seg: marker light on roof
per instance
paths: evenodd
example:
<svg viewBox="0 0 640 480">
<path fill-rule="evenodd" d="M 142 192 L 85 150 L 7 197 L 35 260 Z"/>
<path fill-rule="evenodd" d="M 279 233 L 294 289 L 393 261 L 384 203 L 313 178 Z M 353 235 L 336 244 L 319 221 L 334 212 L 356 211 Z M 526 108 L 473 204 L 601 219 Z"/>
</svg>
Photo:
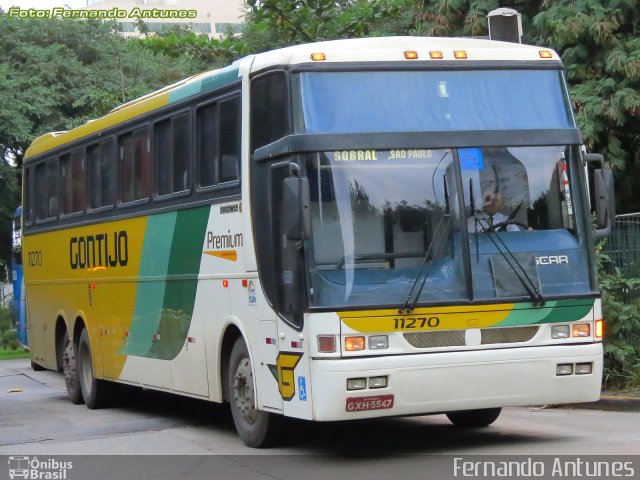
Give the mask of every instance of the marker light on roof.
<svg viewBox="0 0 640 480">
<path fill-rule="evenodd" d="M 326 55 L 323 53 L 319 53 L 312 53 L 311 55 L 311 59 L 314 61 L 322 61 L 326 60 Z"/>
<path fill-rule="evenodd" d="M 467 52 L 463 50 L 456 50 L 458 51 L 454 51 L 454 58 L 457 59 L 467 59 Z"/>
<path fill-rule="evenodd" d="M 443 59 L 443 53 L 440 51 L 430 51 L 429 54 L 431 59 Z"/>
<path fill-rule="evenodd" d="M 539 52 L 539 56 L 544 59 L 549 59 L 553 57 L 552 52 L 547 50 L 540 50 Z"/>
<path fill-rule="evenodd" d="M 416 59 L 418 59 L 418 53 L 415 51 L 405 51 L 404 53 L 405 59 L 411 60 Z"/>
</svg>

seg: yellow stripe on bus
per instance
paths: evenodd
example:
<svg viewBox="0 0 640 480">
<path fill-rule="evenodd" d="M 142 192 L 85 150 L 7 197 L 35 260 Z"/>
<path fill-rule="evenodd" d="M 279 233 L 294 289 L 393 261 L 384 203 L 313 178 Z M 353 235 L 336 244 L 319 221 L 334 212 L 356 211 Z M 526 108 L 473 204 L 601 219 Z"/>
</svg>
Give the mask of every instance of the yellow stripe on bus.
<svg viewBox="0 0 640 480">
<path fill-rule="evenodd" d="M 402 331 L 422 331 L 447 330 L 490 327 L 499 323 L 508 317 L 515 304 L 500 304 L 498 305 L 470 306 L 457 306 L 422 308 L 417 308 L 410 314 L 400 314 L 398 309 L 339 312 L 338 313 L 344 324 L 356 331 L 368 333 L 375 332 Z"/>
<path fill-rule="evenodd" d="M 168 104 L 170 94 L 166 92 L 120 110 L 115 111 L 103 117 L 90 122 L 64 133 L 55 136 L 50 134 L 45 135 L 35 140 L 26 152 L 25 159 L 53 149 L 63 145 L 80 139 L 100 131 L 119 124 L 133 118 L 155 110 Z"/>
</svg>

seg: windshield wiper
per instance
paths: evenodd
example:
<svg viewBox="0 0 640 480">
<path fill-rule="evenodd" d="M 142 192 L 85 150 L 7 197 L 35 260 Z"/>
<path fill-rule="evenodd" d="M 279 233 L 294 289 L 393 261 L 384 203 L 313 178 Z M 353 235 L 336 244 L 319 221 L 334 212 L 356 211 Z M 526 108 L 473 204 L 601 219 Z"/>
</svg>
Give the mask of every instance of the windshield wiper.
<svg viewBox="0 0 640 480">
<path fill-rule="evenodd" d="M 535 306 L 543 306 L 545 302 L 544 298 L 538 288 L 517 258 L 509 249 L 504 241 L 497 233 L 496 229 L 485 229 L 484 231 L 497 250 L 514 273 L 531 298 Z M 469 183 L 471 209 L 474 221 L 476 256 L 479 263 L 479 243 L 478 226 L 480 223 L 477 217 L 476 213 L 473 184 L 471 179 Z M 522 205 L 522 201 L 510 216 L 510 218 L 515 217 L 515 215 Z M 496 239 L 498 240 L 502 247 L 501 248 Z"/>
<path fill-rule="evenodd" d="M 432 251 L 438 251 L 445 238 L 445 233 L 448 229 L 449 225 L 451 221 L 452 215 L 448 213 L 442 215 L 434 233 L 433 237 L 422 260 L 418 274 L 414 280 L 411 288 L 405 299 L 404 303 L 398 313 L 410 313 L 414 310 L 430 272 L 433 262 L 430 265 L 423 277 L 427 262 Z M 417 285 L 422 277 L 422 282 L 416 290 Z M 414 291 L 416 292 L 413 301 Z"/>
<path fill-rule="evenodd" d="M 545 300 L 538 288 L 517 258 L 509 249 L 503 239 L 494 231 L 487 231 L 488 237 L 521 283 L 531 298 L 534 306 L 544 306 Z M 499 242 L 504 250 L 498 244 Z M 495 239 L 499 241 L 497 243 Z"/>
</svg>

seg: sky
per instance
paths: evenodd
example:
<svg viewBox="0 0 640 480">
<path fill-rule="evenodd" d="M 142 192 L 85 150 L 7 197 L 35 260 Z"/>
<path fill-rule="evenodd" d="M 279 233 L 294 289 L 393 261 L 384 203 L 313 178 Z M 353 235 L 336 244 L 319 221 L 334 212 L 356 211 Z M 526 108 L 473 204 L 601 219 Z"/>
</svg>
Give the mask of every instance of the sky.
<svg viewBox="0 0 640 480">
<path fill-rule="evenodd" d="M 38 9 L 49 10 L 54 7 L 61 7 L 68 5 L 72 8 L 77 8 L 86 6 L 86 0 L 0 0 L 0 5 L 5 12 L 12 6 L 18 6 L 23 9 L 33 8 Z"/>
</svg>

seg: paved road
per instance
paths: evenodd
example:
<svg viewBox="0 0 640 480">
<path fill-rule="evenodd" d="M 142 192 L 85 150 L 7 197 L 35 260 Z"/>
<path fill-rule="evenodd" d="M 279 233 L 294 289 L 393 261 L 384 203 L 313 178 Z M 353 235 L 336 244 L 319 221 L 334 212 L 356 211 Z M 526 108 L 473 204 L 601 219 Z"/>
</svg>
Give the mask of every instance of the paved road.
<svg viewBox="0 0 640 480">
<path fill-rule="evenodd" d="M 0 361 L 0 455 L 72 455 L 79 454 L 102 455 L 218 455 L 218 461 L 250 454 L 240 465 L 235 460 L 224 478 L 262 478 L 264 464 L 258 469 L 246 465 L 265 455 L 272 456 L 269 465 L 277 458 L 293 470 L 309 467 L 308 455 L 314 456 L 319 478 L 331 478 L 330 468 L 339 468 L 334 455 L 373 455 L 377 460 L 386 459 L 382 469 L 379 464 L 375 475 L 362 473 L 363 478 L 391 478 L 390 467 L 418 469 L 414 455 L 590 455 L 595 454 L 640 455 L 640 413 L 550 408 L 507 408 L 494 426 L 485 429 L 466 431 L 455 429 L 443 415 L 325 424 L 294 422 L 289 425 L 283 446 L 266 450 L 248 449 L 236 436 L 228 410 L 222 406 L 155 392 L 133 390 L 122 407 L 92 411 L 83 406 L 74 406 L 67 400 L 62 377 L 57 372 L 32 372 L 27 360 Z M 258 476 L 247 475 L 246 467 L 261 472 Z M 273 473 L 272 478 L 300 478 Z M 7 393 L 12 388 L 23 389 L 18 393 Z"/>
</svg>

